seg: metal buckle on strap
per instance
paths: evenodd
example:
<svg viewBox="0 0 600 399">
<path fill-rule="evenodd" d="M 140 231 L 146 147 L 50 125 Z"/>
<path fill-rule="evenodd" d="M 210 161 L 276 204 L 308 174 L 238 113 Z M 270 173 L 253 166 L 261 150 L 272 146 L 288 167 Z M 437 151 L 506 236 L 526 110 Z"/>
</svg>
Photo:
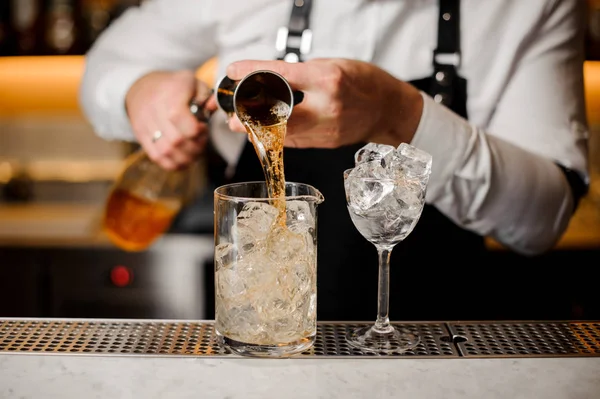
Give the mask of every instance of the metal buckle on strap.
<svg viewBox="0 0 600 399">
<path fill-rule="evenodd" d="M 301 35 L 290 35 L 288 27 L 279 27 L 277 34 L 275 47 L 277 52 L 284 55 L 284 60 L 290 52 L 285 54 L 287 49 L 296 49 L 300 54 L 304 55 L 310 52 L 312 45 L 312 36 L 313 38 L 312 30 L 308 29 L 304 29 Z"/>
<path fill-rule="evenodd" d="M 452 65 L 456 67 L 460 66 L 461 60 L 461 54 L 457 52 L 451 53 L 444 53 L 435 51 L 433 60 L 434 64 L 441 65 Z"/>
</svg>

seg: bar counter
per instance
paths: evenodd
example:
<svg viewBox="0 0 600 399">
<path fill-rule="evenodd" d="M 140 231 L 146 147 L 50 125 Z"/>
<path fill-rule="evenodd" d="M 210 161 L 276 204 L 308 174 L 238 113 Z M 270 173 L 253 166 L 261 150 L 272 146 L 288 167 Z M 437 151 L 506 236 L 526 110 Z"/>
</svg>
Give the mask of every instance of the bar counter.
<svg viewBox="0 0 600 399">
<path fill-rule="evenodd" d="M 234 398 L 451 398 L 598 398 L 600 393 L 600 322 L 591 321 L 419 322 L 398 324 L 420 335 L 422 341 L 415 350 L 402 354 L 382 355 L 360 352 L 348 346 L 344 339 L 346 330 L 365 323 L 319 322 L 315 346 L 305 353 L 289 359 L 260 359 L 235 356 L 218 344 L 211 321 L 28 319 L 0 319 L 0 397 L 5 398 Z"/>
</svg>

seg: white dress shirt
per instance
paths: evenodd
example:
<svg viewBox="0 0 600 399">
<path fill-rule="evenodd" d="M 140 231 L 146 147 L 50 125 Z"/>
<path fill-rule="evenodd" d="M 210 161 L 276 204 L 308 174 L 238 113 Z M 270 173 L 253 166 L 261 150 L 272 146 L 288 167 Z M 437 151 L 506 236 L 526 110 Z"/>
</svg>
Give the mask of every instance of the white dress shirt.
<svg viewBox="0 0 600 399">
<path fill-rule="evenodd" d="M 461 41 L 462 59 L 457 72 L 468 81 L 467 121 L 425 95 L 424 109 L 418 129 L 411 144 L 432 154 L 433 166 L 426 199 L 460 226 L 493 238 L 520 253 L 533 254 L 549 249 L 566 229 L 573 209 L 568 183 L 554 162 L 579 171 L 587 179 L 587 130 L 583 90 L 582 0 L 462 0 L 461 5 Z M 134 81 L 152 70 L 195 69 L 214 55 L 219 59 L 217 77 L 223 76 L 227 64 L 240 59 L 274 59 L 277 30 L 288 23 L 293 0 L 149 0 L 140 8 L 131 9 L 109 27 L 89 52 L 81 92 L 81 104 L 98 135 L 108 140 L 135 140 L 124 107 L 125 95 Z M 320 57 L 352 58 L 375 63 L 399 79 L 408 81 L 430 76 L 432 72 L 432 51 L 436 47 L 438 10 L 437 0 L 313 0 L 310 22 L 313 33 L 312 49 L 305 59 Z M 211 135 L 223 157 L 234 167 L 246 139 L 245 135 L 229 131 L 221 112 L 211 120 Z"/>
</svg>

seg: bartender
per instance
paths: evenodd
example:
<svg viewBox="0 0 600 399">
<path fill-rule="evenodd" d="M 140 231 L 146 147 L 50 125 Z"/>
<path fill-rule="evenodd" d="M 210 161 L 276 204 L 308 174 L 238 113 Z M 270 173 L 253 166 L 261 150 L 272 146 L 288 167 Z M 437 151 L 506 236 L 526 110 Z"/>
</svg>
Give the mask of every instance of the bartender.
<svg viewBox="0 0 600 399">
<path fill-rule="evenodd" d="M 578 0 L 538 0 L 534 1 L 424 0 L 152 0 L 125 13 L 105 31 L 87 55 L 86 68 L 81 88 L 81 104 L 98 135 L 107 140 L 137 141 L 155 162 L 167 169 L 184 168 L 202 154 L 218 155 L 225 165 L 220 182 L 263 180 L 264 176 L 257 157 L 238 120 L 217 110 L 208 124 L 197 121 L 189 111 L 189 99 L 206 94 L 207 87 L 195 78 L 194 70 L 214 56 L 218 59 L 217 75 L 238 79 L 259 68 L 280 72 L 295 89 L 304 91 L 304 101 L 295 107 L 289 122 L 284 157 L 286 180 L 311 184 L 322 192 L 326 201 L 319 207 L 318 235 L 318 316 L 320 320 L 371 320 L 376 313 L 377 257 L 374 246 L 365 240 L 353 226 L 345 205 L 342 171 L 353 166 L 355 152 L 368 141 L 397 146 L 404 141 L 433 155 L 433 165 L 423 213 L 413 233 L 391 253 L 391 320 L 569 317 L 560 294 L 533 285 L 537 280 L 526 272 L 519 276 L 523 262 L 502 263 L 487 253 L 483 237 L 491 237 L 525 259 L 549 251 L 565 231 L 578 202 L 587 189 L 587 131 L 582 79 L 583 41 L 581 20 L 584 3 Z"/>
</svg>

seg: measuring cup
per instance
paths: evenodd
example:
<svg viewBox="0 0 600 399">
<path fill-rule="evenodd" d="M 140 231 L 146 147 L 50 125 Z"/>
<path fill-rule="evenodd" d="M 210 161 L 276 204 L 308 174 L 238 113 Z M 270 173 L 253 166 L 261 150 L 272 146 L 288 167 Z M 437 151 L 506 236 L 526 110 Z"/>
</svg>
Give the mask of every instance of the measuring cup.
<svg viewBox="0 0 600 399">
<path fill-rule="evenodd" d="M 240 80 L 233 80 L 226 76 L 221 79 L 217 85 L 216 98 L 219 107 L 230 116 L 237 115 L 240 120 L 248 118 L 263 125 L 270 125 L 280 122 L 282 118 L 287 120 L 292 112 L 292 108 L 303 100 L 304 94 L 300 91 L 293 91 L 285 78 L 276 72 L 267 70 L 259 70 L 249 74 Z M 196 115 L 200 115 L 201 107 L 192 106 L 191 110 Z M 282 116 L 281 110 L 286 111 Z"/>
</svg>

